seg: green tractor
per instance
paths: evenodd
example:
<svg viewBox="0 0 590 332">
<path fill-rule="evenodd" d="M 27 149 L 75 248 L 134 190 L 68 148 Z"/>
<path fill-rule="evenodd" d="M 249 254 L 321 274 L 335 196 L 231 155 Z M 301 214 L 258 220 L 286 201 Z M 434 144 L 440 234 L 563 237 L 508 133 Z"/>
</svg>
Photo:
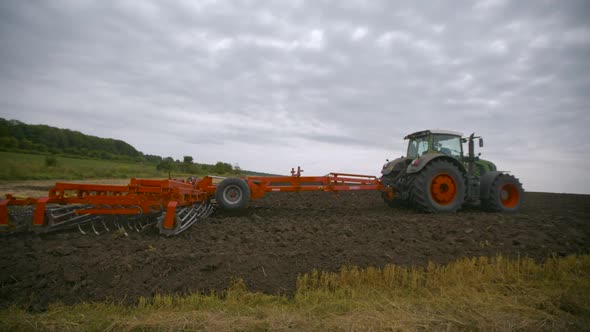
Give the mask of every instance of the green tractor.
<svg viewBox="0 0 590 332">
<path fill-rule="evenodd" d="M 404 203 L 424 212 L 432 213 L 445 212 L 456 212 L 465 204 L 479 205 L 487 211 L 500 212 L 517 212 L 522 205 L 523 191 L 522 185 L 517 178 L 502 171 L 498 171 L 493 163 L 479 158 L 474 152 L 474 140 L 479 138 L 479 147 L 483 147 L 483 139 L 474 135 L 464 138 L 462 133 L 443 130 L 426 130 L 413 133 L 403 138 L 409 140 L 407 156 L 389 161 L 383 166 L 381 180 L 383 184 L 392 188 L 394 192 L 383 192 L 383 199 L 388 205 L 393 206 Z M 463 151 L 463 143 L 468 143 L 468 150 L 466 156 Z"/>
</svg>

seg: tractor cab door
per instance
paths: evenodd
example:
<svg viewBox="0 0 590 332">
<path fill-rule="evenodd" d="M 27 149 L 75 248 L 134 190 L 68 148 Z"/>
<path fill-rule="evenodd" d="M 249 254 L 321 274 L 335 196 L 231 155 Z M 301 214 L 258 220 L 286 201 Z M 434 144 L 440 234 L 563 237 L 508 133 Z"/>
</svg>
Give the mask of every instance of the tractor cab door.
<svg viewBox="0 0 590 332">
<path fill-rule="evenodd" d="M 453 135 L 441 134 L 433 135 L 432 142 L 433 140 L 433 150 L 454 158 L 459 160 L 463 160 L 463 153 L 461 141 L 461 137 Z"/>
<path fill-rule="evenodd" d="M 429 151 L 429 136 L 423 136 L 421 137 L 417 137 L 410 139 L 408 146 L 407 158 L 414 159 L 419 158 L 425 154 Z"/>
</svg>

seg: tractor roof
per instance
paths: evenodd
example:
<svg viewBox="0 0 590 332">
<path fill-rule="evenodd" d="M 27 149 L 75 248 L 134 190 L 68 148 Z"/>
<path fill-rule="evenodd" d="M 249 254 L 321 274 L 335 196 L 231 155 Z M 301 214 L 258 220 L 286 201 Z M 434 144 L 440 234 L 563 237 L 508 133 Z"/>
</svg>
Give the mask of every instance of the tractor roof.
<svg viewBox="0 0 590 332">
<path fill-rule="evenodd" d="M 409 139 L 424 136 L 431 134 L 441 134 L 457 136 L 462 137 L 463 133 L 459 132 L 444 130 L 434 129 L 436 130 L 429 130 L 419 131 L 408 135 L 403 139 Z"/>
</svg>

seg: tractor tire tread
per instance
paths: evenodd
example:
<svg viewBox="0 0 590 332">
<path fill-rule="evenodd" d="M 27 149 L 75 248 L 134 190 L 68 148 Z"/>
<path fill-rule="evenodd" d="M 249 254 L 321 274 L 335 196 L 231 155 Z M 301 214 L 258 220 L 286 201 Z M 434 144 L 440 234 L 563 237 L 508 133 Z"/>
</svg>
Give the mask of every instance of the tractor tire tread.
<svg viewBox="0 0 590 332">
<path fill-rule="evenodd" d="M 501 174 L 495 178 L 489 190 L 488 195 L 486 199 L 482 201 L 482 207 L 485 211 L 492 212 L 517 212 L 522 204 L 522 198 L 524 190 L 521 183 L 519 179 L 514 176 L 510 174 Z M 503 206 L 498 198 L 501 185 L 505 184 L 507 183 L 511 183 L 517 186 L 519 193 L 519 200 L 518 205 L 514 208 L 510 209 Z"/>
<path fill-rule="evenodd" d="M 454 165 L 447 161 L 442 160 L 438 161 L 434 161 L 424 167 L 421 172 L 415 175 L 411 186 L 410 195 L 410 200 L 414 208 L 421 212 L 428 213 L 448 212 L 452 213 L 455 212 L 461 208 L 465 199 L 465 181 L 460 170 Z M 457 180 L 463 185 L 459 185 L 458 188 L 463 190 L 458 190 L 458 201 L 453 203 L 451 207 L 444 210 L 437 209 L 437 207 L 430 202 L 428 189 L 430 180 L 429 174 L 435 170 L 440 169 L 445 168 L 456 174 Z"/>
<path fill-rule="evenodd" d="M 247 207 L 249 203 L 251 194 L 250 189 L 246 181 L 242 179 L 238 178 L 225 178 L 217 187 L 215 193 L 215 198 L 216 204 L 220 207 L 225 210 L 239 210 L 243 209 Z M 233 185 L 237 186 L 241 191 L 241 198 L 239 202 L 232 204 L 229 203 L 224 200 L 224 191 L 227 187 Z"/>
</svg>

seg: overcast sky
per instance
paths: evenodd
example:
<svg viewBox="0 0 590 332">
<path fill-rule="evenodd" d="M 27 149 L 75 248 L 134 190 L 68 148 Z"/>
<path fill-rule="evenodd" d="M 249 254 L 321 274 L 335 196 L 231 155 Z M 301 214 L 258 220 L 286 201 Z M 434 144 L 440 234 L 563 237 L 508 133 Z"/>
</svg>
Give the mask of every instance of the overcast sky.
<svg viewBox="0 0 590 332">
<path fill-rule="evenodd" d="M 378 175 L 385 160 L 405 155 L 404 135 L 418 130 L 437 128 L 484 135 L 485 142 L 481 157 L 495 162 L 500 170 L 511 170 L 529 191 L 590 193 L 590 34 L 590 1 L 399 1 L 195 1 L 6 1 L 0 1 L 0 117 L 36 124 L 47 124 L 88 134 L 125 140 L 143 152 L 182 159 L 187 154 L 204 163 L 228 162 L 250 170 L 287 174 L 291 167 L 302 166 L 306 175 L 323 175 L 331 171 Z"/>
</svg>

